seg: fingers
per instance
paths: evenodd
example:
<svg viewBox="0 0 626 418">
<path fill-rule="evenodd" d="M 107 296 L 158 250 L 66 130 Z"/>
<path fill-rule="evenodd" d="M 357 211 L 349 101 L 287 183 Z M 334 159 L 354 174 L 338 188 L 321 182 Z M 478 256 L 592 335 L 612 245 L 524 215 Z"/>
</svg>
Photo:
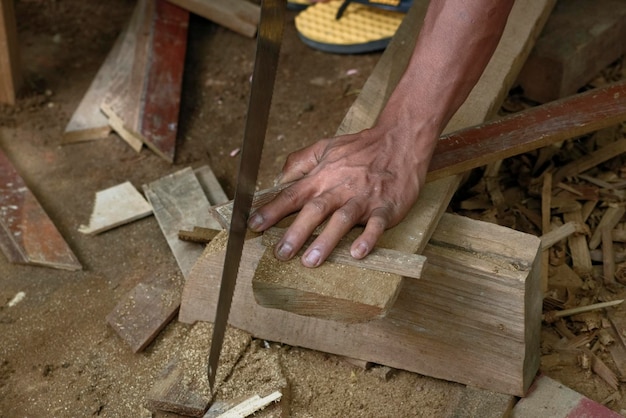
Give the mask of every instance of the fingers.
<svg viewBox="0 0 626 418">
<path fill-rule="evenodd" d="M 303 265 L 307 267 L 317 267 L 325 261 L 344 235 L 345 236 L 360 220 L 363 212 L 363 208 L 356 200 L 351 200 L 333 213 L 329 221 L 322 232 L 306 250 L 301 259 Z"/>
<path fill-rule="evenodd" d="M 248 226 L 252 231 L 261 232 L 272 226 L 285 217 L 299 210 L 310 195 L 307 191 L 307 182 L 301 181 L 284 189 L 270 202 L 264 205 L 251 214 L 248 222 Z"/>
<path fill-rule="evenodd" d="M 373 211 L 362 234 L 355 239 L 351 247 L 351 256 L 357 259 L 362 259 L 370 253 L 378 240 L 382 235 L 391 222 L 391 216 L 390 211 L 386 208 L 379 208 Z"/>
</svg>

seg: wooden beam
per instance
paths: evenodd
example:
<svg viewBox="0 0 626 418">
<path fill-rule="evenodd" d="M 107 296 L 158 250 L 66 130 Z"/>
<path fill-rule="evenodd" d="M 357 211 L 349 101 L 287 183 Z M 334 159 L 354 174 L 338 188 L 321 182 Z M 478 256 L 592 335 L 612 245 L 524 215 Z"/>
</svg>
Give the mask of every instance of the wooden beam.
<svg viewBox="0 0 626 418">
<path fill-rule="evenodd" d="M 260 7 L 256 4 L 243 0 L 167 0 L 193 13 L 203 17 L 240 34 L 251 38 L 255 36 L 260 18 Z"/>
<path fill-rule="evenodd" d="M 520 73 L 519 80 L 525 96 L 540 103 L 552 101 L 575 93 L 607 66 L 611 64 L 626 52 L 626 4 L 620 0 L 568 0 L 558 2 L 534 48 Z"/>
<path fill-rule="evenodd" d="M 298 315 L 281 310 L 266 308 L 256 303 L 252 287 L 252 279 L 265 248 L 259 237 L 246 241 L 241 266 L 229 319 L 231 325 L 251 333 L 256 337 L 359 359 L 509 394 L 523 395 L 534 376 L 539 363 L 539 336 L 542 300 L 539 285 L 539 258 L 540 240 L 536 237 L 502 227 L 445 213 L 424 253 L 428 259 L 421 280 L 404 280 L 402 292 L 386 317 L 365 323 L 349 324 Z M 213 321 L 224 260 L 225 237 L 213 241 L 211 246 L 221 243 L 222 249 L 218 252 L 206 251 L 193 268 L 185 284 L 179 318 L 181 322 Z"/>
<path fill-rule="evenodd" d="M 48 216 L 41 205 L 5 154 L 0 149 L 0 248 L 6 256 L 10 262 L 70 270 L 81 270 L 82 266 L 52 221 Z"/>
<path fill-rule="evenodd" d="M 17 92 L 21 86 L 22 78 L 20 70 L 20 61 L 14 5 L 14 0 L 0 0 L 0 103 L 15 104 Z"/>
<path fill-rule="evenodd" d="M 460 173 L 506 158 L 618 124 L 626 120 L 626 82 L 618 82 L 605 87 L 589 91 L 510 115 L 499 120 L 458 131 L 443 137 L 438 142 L 429 167 L 428 179 L 432 180 Z"/>
</svg>

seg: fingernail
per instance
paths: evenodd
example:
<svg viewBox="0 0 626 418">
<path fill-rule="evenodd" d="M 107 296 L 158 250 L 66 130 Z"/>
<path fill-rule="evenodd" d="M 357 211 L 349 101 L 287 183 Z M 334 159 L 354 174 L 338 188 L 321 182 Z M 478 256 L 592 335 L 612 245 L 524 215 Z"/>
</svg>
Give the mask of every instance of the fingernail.
<svg viewBox="0 0 626 418">
<path fill-rule="evenodd" d="M 368 254 L 369 250 L 369 249 L 366 243 L 362 242 L 360 242 L 357 246 L 356 248 L 352 249 L 351 254 L 353 258 L 360 259 L 364 257 Z"/>
<path fill-rule="evenodd" d="M 305 266 L 310 267 L 317 267 L 320 263 L 321 258 L 321 254 L 319 250 L 317 249 L 312 249 L 306 254 L 305 255 L 304 262 L 305 260 Z"/>
<path fill-rule="evenodd" d="M 286 242 L 282 244 L 281 244 L 276 251 L 276 257 L 281 260 L 285 261 L 291 259 L 293 255 L 293 249 L 292 245 Z"/>
<path fill-rule="evenodd" d="M 250 218 L 248 222 L 248 227 L 255 231 L 259 229 L 262 224 L 264 220 L 262 216 L 260 214 L 256 213 L 255 212 Z"/>
</svg>

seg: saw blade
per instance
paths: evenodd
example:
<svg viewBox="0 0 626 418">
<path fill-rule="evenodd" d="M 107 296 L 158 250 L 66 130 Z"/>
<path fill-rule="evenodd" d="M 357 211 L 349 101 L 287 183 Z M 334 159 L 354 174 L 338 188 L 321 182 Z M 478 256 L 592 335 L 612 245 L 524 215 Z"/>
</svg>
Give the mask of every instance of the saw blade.
<svg viewBox="0 0 626 418">
<path fill-rule="evenodd" d="M 254 195 L 268 119 L 278 63 L 280 48 L 284 27 L 286 0 L 262 0 L 261 13 L 257 39 L 255 62 L 251 84 L 250 96 L 241 152 L 241 157 L 228 240 L 226 251 L 208 363 L 208 373 L 209 387 L 213 389 L 239 268 L 247 227 L 247 222 Z"/>
</svg>

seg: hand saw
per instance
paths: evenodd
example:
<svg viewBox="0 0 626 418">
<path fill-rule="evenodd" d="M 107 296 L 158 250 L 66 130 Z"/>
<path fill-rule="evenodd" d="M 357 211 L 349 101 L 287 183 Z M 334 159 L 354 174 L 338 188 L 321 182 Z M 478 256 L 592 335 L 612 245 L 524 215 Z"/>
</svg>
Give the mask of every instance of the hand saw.
<svg viewBox="0 0 626 418">
<path fill-rule="evenodd" d="M 247 223 L 255 189 L 266 130 L 284 27 L 286 0 L 262 0 L 261 13 L 257 39 L 256 54 L 242 148 L 239 171 L 227 246 L 208 363 L 208 375 L 209 385 L 212 391 L 214 385 L 222 346 L 239 268 L 247 227 Z"/>
</svg>

